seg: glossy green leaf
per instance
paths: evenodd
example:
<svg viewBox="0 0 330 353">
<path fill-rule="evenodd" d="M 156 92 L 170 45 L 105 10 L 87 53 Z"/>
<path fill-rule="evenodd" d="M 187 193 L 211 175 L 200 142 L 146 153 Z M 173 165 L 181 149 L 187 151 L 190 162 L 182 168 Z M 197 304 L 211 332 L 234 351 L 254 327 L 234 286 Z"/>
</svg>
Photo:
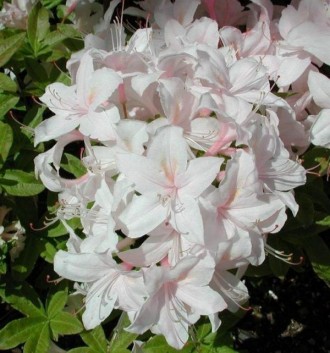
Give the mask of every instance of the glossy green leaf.
<svg viewBox="0 0 330 353">
<path fill-rule="evenodd" d="M 16 82 L 12 80 L 9 76 L 3 73 L 0 73 L 0 91 L 10 92 L 12 93 L 16 92 L 17 88 L 17 86 Z"/>
<path fill-rule="evenodd" d="M 40 256 L 46 261 L 50 263 L 54 263 L 53 262 L 56 252 L 59 250 L 49 241 L 45 243 L 45 245 L 44 249 L 40 254 Z"/>
<path fill-rule="evenodd" d="M 123 312 L 120 317 L 117 325 L 115 329 L 112 337 L 110 343 L 110 350 L 115 352 L 116 351 L 120 349 L 124 349 L 128 347 L 136 338 L 138 334 L 128 332 L 124 330 L 124 328 L 129 326 L 130 325 L 130 321 L 128 317 L 127 313 Z"/>
<path fill-rule="evenodd" d="M 194 339 L 192 341 L 194 348 L 193 352 L 199 352 L 203 353 L 212 352 L 226 352 L 230 353 L 235 352 L 232 347 L 233 343 L 233 340 L 230 334 L 229 329 L 236 324 L 240 317 L 240 315 L 236 316 L 228 312 L 223 312 L 220 314 L 221 318 L 224 316 L 224 321 L 217 332 L 212 332 L 212 327 L 208 320 L 202 319 L 202 322 L 196 325 L 197 326 L 197 330 L 192 331 L 191 335 Z"/>
<path fill-rule="evenodd" d="M 107 347 L 107 342 L 102 326 L 99 326 L 94 329 L 89 331 L 85 331 L 80 334 L 81 337 L 86 344 L 91 348 L 98 352 L 102 353 L 102 352 L 106 353 Z"/>
<path fill-rule="evenodd" d="M 19 100 L 19 97 L 14 95 L 10 93 L 0 93 L 0 118 L 5 115 L 8 111 L 15 107 Z"/>
<path fill-rule="evenodd" d="M 310 197 L 306 194 L 301 192 L 297 192 L 295 196 L 296 201 L 299 205 L 299 210 L 296 216 L 296 220 L 305 228 L 313 224 L 314 220 L 314 205 Z"/>
<path fill-rule="evenodd" d="M 53 238 L 59 237 L 68 234 L 68 231 L 60 221 L 58 221 L 53 224 L 47 228 L 43 234 L 48 237 Z M 70 227 L 75 230 L 76 229 L 81 228 L 81 223 L 79 218 L 73 218 L 67 222 Z"/>
<path fill-rule="evenodd" d="M 321 220 L 316 222 L 316 224 L 324 226 L 330 226 L 330 216 L 327 216 Z"/>
<path fill-rule="evenodd" d="M 314 262 L 312 263 L 313 269 L 320 279 L 322 279 L 330 288 L 330 265 L 323 265 L 319 263 Z"/>
<path fill-rule="evenodd" d="M 316 166 L 320 163 L 320 159 L 321 157 L 321 161 L 328 161 L 330 157 L 330 149 L 329 149 L 322 147 L 317 146 L 309 150 L 303 157 L 304 162 L 304 166 L 307 170 L 309 168 L 313 168 Z"/>
<path fill-rule="evenodd" d="M 48 76 L 46 71 L 42 64 L 38 63 L 35 59 L 27 58 L 24 59 L 25 67 L 26 69 L 28 74 L 34 83 L 39 82 L 43 83 L 44 88 L 48 83 Z"/>
<path fill-rule="evenodd" d="M 41 302 L 37 294 L 33 288 L 26 282 L 15 283 L 11 282 L 12 283 L 5 283 L 0 286 L 0 295 L 4 301 L 8 303 L 14 308 L 19 311 L 23 314 L 29 317 L 33 317 L 42 316 L 46 319 L 45 311 Z"/>
<path fill-rule="evenodd" d="M 57 314 L 63 310 L 67 302 L 68 296 L 67 291 L 58 291 L 52 295 L 50 300 L 49 303 L 46 308 L 49 319 L 51 319 Z"/>
<path fill-rule="evenodd" d="M 49 30 L 49 18 L 48 11 L 38 2 L 31 11 L 29 15 L 27 32 L 29 41 L 32 48 L 36 56 L 38 53 L 38 51 L 41 46 L 41 42 L 46 36 Z"/>
<path fill-rule="evenodd" d="M 45 319 L 41 317 L 37 317 L 33 318 L 25 318 L 19 319 L 12 321 L 3 328 L 0 332 L 0 350 L 4 350 L 13 348 L 24 342 L 31 336 L 37 333 L 43 328 L 45 323 Z"/>
<path fill-rule="evenodd" d="M 80 39 L 82 38 L 82 34 L 76 29 L 71 25 L 67 24 L 63 24 L 61 23 L 57 25 L 57 31 L 58 31 L 67 38 L 75 38 Z"/>
<path fill-rule="evenodd" d="M 8 37 L 2 38 L 0 38 L 0 67 L 4 66 L 21 46 L 24 42 L 26 36 L 25 32 L 21 33 L 20 33 L 12 35 Z"/>
<path fill-rule="evenodd" d="M 325 281 L 328 286 L 330 286 L 330 250 L 327 245 L 320 236 L 315 236 L 310 238 L 309 238 L 304 241 L 304 249 L 306 252 L 315 272 L 321 279 Z"/>
<path fill-rule="evenodd" d="M 38 331 L 31 335 L 30 335 L 25 344 L 24 347 L 23 353 L 43 353 L 48 352 L 48 351 L 50 344 L 50 335 L 48 322 L 46 322 Z"/>
<path fill-rule="evenodd" d="M 64 153 L 64 157 L 62 161 L 61 166 L 64 170 L 72 174 L 77 178 L 87 173 L 85 166 L 82 163 L 80 159 L 70 154 L 66 153 Z"/>
<path fill-rule="evenodd" d="M 58 25 L 57 29 L 47 34 L 46 38 L 45 36 L 44 44 L 50 47 L 60 44 L 64 39 L 70 38 L 70 35 L 76 34 L 76 32 L 75 31 L 71 31 L 72 26 L 64 24 L 63 23 L 62 27 Z M 67 26 L 70 30 L 68 31 L 66 30 Z"/>
<path fill-rule="evenodd" d="M 67 352 L 68 353 L 105 353 L 107 352 L 102 352 L 96 351 L 88 347 L 78 347 L 73 349 L 72 349 Z"/>
<path fill-rule="evenodd" d="M 60 312 L 53 317 L 50 322 L 50 326 L 52 331 L 55 338 L 59 335 L 63 335 L 76 334 L 82 331 L 84 329 L 83 328 L 82 324 L 78 318 L 67 312 Z"/>
<path fill-rule="evenodd" d="M 164 336 L 157 335 L 157 336 L 152 337 L 147 343 L 143 345 L 143 348 L 142 348 L 145 353 L 155 353 L 159 352 L 164 353 L 191 353 L 192 349 L 194 346 L 191 342 L 187 342 L 185 346 L 180 350 L 178 350 L 170 346 L 169 346 L 164 337 Z"/>
<path fill-rule="evenodd" d="M 12 275 L 16 281 L 20 281 L 24 280 L 31 272 L 38 258 L 40 253 L 43 249 L 44 245 L 44 241 L 40 238 L 39 238 L 38 234 L 34 234 L 28 233 L 25 240 L 25 247 L 20 255 L 11 266 L 12 271 Z M 46 282 L 46 277 L 45 280 Z"/>
<path fill-rule="evenodd" d="M 51 9 L 61 4 L 62 2 L 62 0 L 41 0 L 42 5 L 48 9 Z"/>
<path fill-rule="evenodd" d="M 7 193 L 13 196 L 33 196 L 38 194 L 44 190 L 44 185 L 40 181 L 36 179 L 33 172 L 29 173 L 22 171 L 23 170 L 7 169 L 0 177 L 0 184 L 4 189 Z"/>
<path fill-rule="evenodd" d="M 7 124 L 0 121 L 0 169 L 5 162 L 8 156 L 11 147 L 13 142 L 13 132 L 11 127 Z"/>
</svg>

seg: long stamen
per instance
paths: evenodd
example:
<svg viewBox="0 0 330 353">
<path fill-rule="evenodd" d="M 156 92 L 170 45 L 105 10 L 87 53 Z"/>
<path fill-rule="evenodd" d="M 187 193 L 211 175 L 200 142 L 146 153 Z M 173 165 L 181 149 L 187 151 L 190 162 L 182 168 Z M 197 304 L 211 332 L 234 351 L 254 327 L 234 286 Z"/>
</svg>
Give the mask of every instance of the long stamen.
<svg viewBox="0 0 330 353">
<path fill-rule="evenodd" d="M 304 259 L 302 256 L 300 258 L 298 262 L 294 262 L 292 261 L 293 253 L 286 254 L 284 251 L 280 251 L 275 249 L 271 246 L 269 244 L 265 244 L 265 251 L 267 255 L 271 255 L 276 258 L 290 265 L 301 265 Z"/>
<path fill-rule="evenodd" d="M 252 306 L 244 307 L 240 304 L 244 299 L 246 302 L 247 296 L 247 292 L 246 292 L 239 288 L 235 287 L 222 276 L 217 272 L 215 272 L 214 275 L 213 280 L 219 289 L 229 300 L 233 302 L 236 306 L 245 311 L 249 311 L 252 310 Z M 227 286 L 227 288 L 225 288 L 222 282 L 224 282 Z"/>
<path fill-rule="evenodd" d="M 34 129 L 26 125 L 25 125 L 19 121 L 18 120 L 14 115 L 12 111 L 9 111 L 10 116 L 15 122 L 21 126 L 21 129 L 24 129 L 30 133 L 34 135 Z"/>
<path fill-rule="evenodd" d="M 46 278 L 46 282 L 49 283 L 54 283 L 56 285 L 61 282 L 61 281 L 65 279 L 64 277 L 60 277 L 54 280 L 50 280 L 50 275 L 47 275 Z"/>
</svg>

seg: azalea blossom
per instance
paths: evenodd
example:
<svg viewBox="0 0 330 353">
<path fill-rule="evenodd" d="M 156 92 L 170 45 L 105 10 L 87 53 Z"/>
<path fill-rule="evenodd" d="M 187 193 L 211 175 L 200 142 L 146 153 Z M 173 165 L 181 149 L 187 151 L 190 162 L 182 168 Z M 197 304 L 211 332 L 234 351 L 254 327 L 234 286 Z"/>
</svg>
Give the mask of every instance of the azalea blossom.
<svg viewBox="0 0 330 353">
<path fill-rule="evenodd" d="M 37 143 L 59 137 L 72 131 L 79 126 L 79 131 L 85 135 L 102 140 L 113 140 L 115 137 L 115 125 L 120 119 L 117 107 L 107 102 L 107 101 L 122 81 L 120 77 L 113 70 L 106 68 L 99 69 L 94 71 L 92 57 L 86 54 L 82 60 L 76 78 L 76 84 L 72 86 L 66 86 L 61 83 L 55 83 L 48 86 L 46 93 L 39 99 L 44 103 L 48 105 L 55 115 L 41 123 L 35 130 L 35 143 Z"/>
<path fill-rule="evenodd" d="M 203 227 L 198 207 L 198 197 L 209 185 L 215 179 L 223 159 L 214 157 L 207 157 L 195 159 L 188 161 L 187 146 L 182 135 L 182 130 L 176 127 L 166 127 L 156 135 L 149 148 L 147 157 L 128 155 L 118 155 L 118 167 L 135 185 L 136 190 L 142 195 L 135 198 L 120 217 L 127 230 L 127 235 L 136 237 L 144 235 L 166 220 L 179 232 L 185 234 L 198 242 L 202 241 L 203 233 Z"/>
<path fill-rule="evenodd" d="M 211 264 L 198 258 L 187 256 L 179 262 L 172 269 L 165 264 L 161 267 L 154 266 L 144 273 L 144 277 L 148 294 L 148 298 L 137 314 L 132 324 L 126 330 L 141 334 L 150 328 L 156 332 L 162 333 L 170 345 L 178 349 L 182 348 L 188 337 L 188 325 L 196 322 L 201 315 L 208 315 L 223 310 L 226 306 L 220 295 L 213 290 L 208 286 L 213 272 Z"/>
<path fill-rule="evenodd" d="M 40 99 L 53 115 L 35 127 L 35 144 L 55 140 L 55 144 L 35 158 L 36 174 L 48 189 L 59 194 L 53 217 L 48 223 L 61 222 L 69 234 L 65 250 L 59 250 L 54 257 L 54 268 L 59 275 L 77 283 L 75 287 L 84 297 L 83 324 L 88 330 L 102 323 L 115 308 L 127 312 L 131 324 L 125 329 L 141 335 L 149 329 L 156 334 L 162 334 L 171 346 L 180 350 L 188 340 L 190 327 L 203 315 L 207 315 L 215 332 L 221 324 L 221 311 L 227 309 L 234 312 L 243 306 L 250 296 L 242 278 L 248 265 L 262 265 L 268 253 L 267 234 L 276 237 L 286 222 L 288 208 L 295 217 L 299 209 L 294 189 L 305 184 L 307 172 L 300 156 L 313 144 L 329 148 L 330 81 L 317 69 L 324 63 L 329 64 L 329 17 L 322 1 L 296 1 L 284 9 L 273 6 L 269 0 L 254 0 L 244 9 L 238 1 L 143 0 L 122 14 L 138 14 L 146 19 L 145 28 L 139 28 L 128 38 L 122 19 L 110 22 L 119 1 L 113 1 L 103 17 L 91 17 L 92 1 L 67 2 L 76 13 L 75 22 L 86 19 L 84 48 L 72 55 L 67 64 L 71 85 L 55 82 L 49 85 Z M 61 176 L 61 159 L 67 145 L 77 140 L 84 146 L 77 161 L 85 171 L 80 177 L 65 178 Z M 67 221 L 75 218 L 80 220 L 81 231 L 76 233 Z M 136 343 L 134 350 L 144 350 L 140 343 Z"/>
</svg>

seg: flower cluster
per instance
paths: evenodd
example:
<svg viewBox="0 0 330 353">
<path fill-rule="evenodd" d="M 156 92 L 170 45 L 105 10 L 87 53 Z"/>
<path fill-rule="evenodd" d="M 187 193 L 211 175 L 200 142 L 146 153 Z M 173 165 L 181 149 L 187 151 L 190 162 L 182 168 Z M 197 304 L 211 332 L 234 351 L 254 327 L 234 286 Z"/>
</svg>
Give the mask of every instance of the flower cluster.
<svg viewBox="0 0 330 353">
<path fill-rule="evenodd" d="M 60 276 L 79 283 L 77 291 L 85 295 L 85 310 L 82 317 L 86 329 L 94 328 L 109 316 L 114 308 L 127 312 L 132 324 L 126 330 L 140 334 L 149 329 L 156 334 L 163 334 L 171 347 L 182 348 L 188 338 L 188 328 L 203 315 L 208 315 L 214 331 L 221 325 L 217 314 L 225 309 L 236 311 L 248 298 L 248 291 L 241 279 L 248 264 L 259 265 L 264 261 L 266 252 L 276 252 L 266 244 L 267 234 L 278 232 L 285 224 L 287 208 L 296 216 L 298 209 L 293 190 L 306 182 L 306 171 L 298 158 L 311 144 L 330 147 L 330 81 L 317 70 L 323 63 L 330 64 L 330 23 L 327 4 L 321 0 L 303 0 L 285 8 L 274 7 L 269 0 L 255 0 L 245 9 L 236 1 L 187 0 L 139 1 L 140 9 L 128 8 L 125 13 L 145 16 L 146 27 L 137 29 L 127 41 L 122 18 L 110 21 L 120 0 L 113 0 L 102 21 L 93 25 L 93 32 L 85 36 L 85 48 L 72 56 L 67 65 L 72 81 L 70 86 L 57 82 L 48 86 L 41 100 L 54 114 L 35 128 L 35 144 L 56 139 L 55 145 L 35 159 L 36 173 L 48 189 L 60 193 L 56 219 L 63 223 L 69 234 L 66 251 L 58 251 L 54 260 L 55 270 Z M 78 179 L 67 179 L 60 176 L 61 159 L 65 146 L 75 141 L 85 144 L 81 160 L 87 172 Z M 84 237 L 77 236 L 66 221 L 77 217 L 81 220 Z"/>
<path fill-rule="evenodd" d="M 0 29 L 5 27 L 14 28 L 26 29 L 27 23 L 28 14 L 31 10 L 36 0 L 14 0 L 10 3 L 6 2 L 3 3 L 3 7 L 0 13 Z"/>
</svg>

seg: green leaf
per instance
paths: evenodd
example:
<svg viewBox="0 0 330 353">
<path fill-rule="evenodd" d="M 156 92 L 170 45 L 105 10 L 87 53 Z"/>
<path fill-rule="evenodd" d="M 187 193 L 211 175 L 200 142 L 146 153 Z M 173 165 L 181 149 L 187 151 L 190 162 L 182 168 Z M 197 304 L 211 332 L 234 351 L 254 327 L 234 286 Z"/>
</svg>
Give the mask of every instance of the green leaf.
<svg viewBox="0 0 330 353">
<path fill-rule="evenodd" d="M 38 258 L 40 253 L 43 249 L 43 240 L 35 234 L 27 233 L 25 241 L 25 247 L 20 255 L 11 266 L 13 276 L 15 280 L 20 281 L 24 280 L 31 272 Z"/>
<path fill-rule="evenodd" d="M 324 189 L 324 186 L 322 178 L 316 178 L 311 182 L 307 183 L 307 184 L 300 188 L 303 193 L 309 195 L 307 196 L 311 199 L 315 206 L 320 206 L 322 210 L 327 211 L 325 212 L 330 213 L 330 199 L 328 198 L 326 193 Z"/>
<path fill-rule="evenodd" d="M 102 353 L 102 352 L 106 353 L 107 347 L 107 342 L 103 329 L 101 325 L 99 325 L 99 326 L 92 330 L 82 332 L 80 335 L 83 341 L 91 348 L 97 352 Z"/>
<path fill-rule="evenodd" d="M 28 236 L 30 233 L 30 227 L 31 223 L 35 225 L 39 218 L 37 206 L 35 201 L 33 197 L 28 198 L 24 197 L 16 197 L 15 200 L 15 212 L 22 225 L 26 230 L 27 231 L 26 235 Z M 15 262 L 18 260 L 16 258 Z"/>
<path fill-rule="evenodd" d="M 57 25 L 57 31 L 58 31 L 64 36 L 67 38 L 75 38 L 80 39 L 82 38 L 82 34 L 76 29 L 71 25 L 67 24 L 63 24 L 61 23 Z"/>
<path fill-rule="evenodd" d="M 62 222 L 59 221 L 54 223 L 46 229 L 46 233 L 47 237 L 57 237 L 62 236 L 68 233 L 68 232 L 62 223 Z"/>
<path fill-rule="evenodd" d="M 82 324 L 78 318 L 67 312 L 60 312 L 53 317 L 50 322 L 50 326 L 52 331 L 55 338 L 59 335 L 77 334 L 83 330 L 83 328 Z"/>
<path fill-rule="evenodd" d="M 304 248 L 312 264 L 314 270 L 319 277 L 320 278 L 325 281 L 328 286 L 330 286 L 330 250 L 327 245 L 320 236 L 315 236 L 304 240 Z"/>
<path fill-rule="evenodd" d="M 48 227 L 43 234 L 47 237 L 54 238 L 62 236 L 68 234 L 67 230 L 62 223 L 63 222 L 58 221 Z M 67 221 L 68 225 L 74 230 L 75 230 L 82 227 L 81 226 L 80 218 L 77 217 Z"/>
<path fill-rule="evenodd" d="M 23 43 L 26 36 L 25 32 L 21 33 L 18 33 L 6 38 L 0 38 L 0 67 L 4 66 L 9 60 L 16 51 L 20 48 Z"/>
<path fill-rule="evenodd" d="M 198 341 L 202 341 L 203 340 L 211 333 L 212 329 L 212 327 L 210 323 L 206 321 L 206 322 L 199 323 L 198 325 L 196 334 Z"/>
<path fill-rule="evenodd" d="M 54 263 L 53 262 L 56 252 L 59 250 L 49 241 L 48 240 L 45 244 L 44 251 L 41 252 L 40 256 L 46 261 L 50 263 Z"/>
<path fill-rule="evenodd" d="M 222 338 L 227 335 L 228 331 L 232 328 L 246 315 L 247 311 L 241 309 L 236 312 L 232 313 L 227 310 L 221 312 L 221 321 L 222 321 L 221 325 L 216 334 L 217 338 L 220 342 L 221 343 Z M 248 306 L 248 302 L 244 305 Z"/>
<path fill-rule="evenodd" d="M 48 9 L 51 9 L 61 4 L 62 2 L 62 0 L 41 0 L 42 5 Z"/>
<path fill-rule="evenodd" d="M 58 29 L 56 29 L 56 30 L 49 33 L 48 34 L 45 39 L 43 43 L 49 47 L 51 47 L 61 43 L 64 39 L 68 38 L 68 36 L 62 31 Z"/>
<path fill-rule="evenodd" d="M 86 174 L 86 169 L 81 162 L 80 159 L 70 154 L 66 153 L 64 153 L 64 157 L 62 161 L 61 166 L 64 170 L 72 174 L 77 178 L 78 178 L 83 175 Z"/>
<path fill-rule="evenodd" d="M 210 352 L 215 353 L 238 353 L 238 351 L 237 351 L 232 348 L 228 346 L 224 345 L 225 346 L 217 347 L 212 348 L 212 350 L 205 351 L 205 353 L 212 353 Z M 203 350 L 202 352 L 204 352 Z"/>
<path fill-rule="evenodd" d="M 9 169 L 4 172 L 4 173 L 0 178 L 0 184 L 5 190 L 9 194 L 13 196 L 33 196 L 38 194 L 44 190 L 44 185 L 39 181 L 35 178 L 34 173 L 28 173 L 21 170 Z"/>
<path fill-rule="evenodd" d="M 321 157 L 319 157 L 315 159 L 319 164 L 320 165 L 319 174 L 323 176 L 324 175 L 326 175 L 330 165 L 329 164 L 329 158 Z"/>
<path fill-rule="evenodd" d="M 330 215 L 328 216 L 327 216 L 321 220 L 316 222 L 316 224 L 324 226 L 330 226 Z"/>
<path fill-rule="evenodd" d="M 23 353 L 47 353 L 50 345 L 50 335 L 48 322 L 43 325 L 43 327 L 29 337 L 24 346 L 24 348 Z"/>
<path fill-rule="evenodd" d="M 51 319 L 57 314 L 63 310 L 67 302 L 68 296 L 67 291 L 58 291 L 52 296 L 47 307 L 47 314 L 49 319 Z"/>
<path fill-rule="evenodd" d="M 180 350 L 178 350 L 172 347 L 168 344 L 163 336 L 157 336 L 159 335 L 152 337 L 148 342 L 144 344 L 142 350 L 146 353 L 154 353 L 158 352 L 165 353 L 190 353 L 192 349 L 193 345 L 191 342 L 188 342 L 185 347 L 184 347 Z M 114 353 L 117 350 L 113 350 Z"/>
<path fill-rule="evenodd" d="M 324 265 L 317 263 L 312 263 L 313 269 L 320 279 L 322 279 L 330 288 L 330 266 L 328 265 Z"/>
<path fill-rule="evenodd" d="M 194 352 L 208 353 L 209 352 L 225 353 L 226 352 L 230 353 L 235 352 L 232 347 L 233 343 L 233 339 L 229 331 L 229 329 L 235 325 L 241 316 L 237 316 L 227 312 L 223 312 L 220 314 L 222 319 L 224 317 L 224 321 L 220 328 L 217 332 L 212 332 L 211 324 L 207 320 L 203 319 L 202 324 L 197 324 L 196 338 L 193 330 L 190 336 L 194 337 L 192 343 L 195 347 Z"/>
<path fill-rule="evenodd" d="M 123 312 L 120 317 L 118 321 L 118 323 L 115 329 L 114 328 L 114 333 L 111 339 L 110 344 L 110 351 L 114 351 L 115 352 L 121 349 L 125 349 L 126 348 L 135 340 L 138 335 L 138 334 L 128 332 L 123 329 L 131 324 L 127 314 Z"/>
<path fill-rule="evenodd" d="M 8 156 L 11 147 L 13 142 L 13 132 L 11 127 L 7 124 L 0 121 L 0 169 L 5 162 Z"/>
<path fill-rule="evenodd" d="M 19 100 L 19 97 L 8 93 L 0 93 L 0 118 L 5 115 L 8 111 L 15 107 Z"/>
<path fill-rule="evenodd" d="M 15 81 L 13 81 L 10 77 L 3 73 L 0 73 L 0 91 L 15 93 L 17 89 L 17 85 Z"/>
<path fill-rule="evenodd" d="M 26 341 L 29 337 L 33 335 L 42 329 L 45 323 L 45 319 L 41 317 L 37 317 L 33 318 L 25 318 L 19 319 L 12 321 L 3 328 L 0 332 L 0 350 L 4 350 L 13 348 Z"/>
<path fill-rule="evenodd" d="M 31 11 L 29 15 L 28 22 L 28 26 L 27 30 L 28 38 L 35 55 L 37 55 L 42 41 L 46 36 L 49 30 L 49 18 L 48 11 L 38 2 Z"/>
<path fill-rule="evenodd" d="M 33 288 L 27 282 L 23 282 L 17 283 L 9 282 L 11 283 L 5 283 L 0 286 L 0 295 L 4 301 L 8 303 L 14 308 L 22 313 L 27 316 L 32 317 L 42 316 L 46 319 L 45 311 L 43 307 L 42 303 Z"/>
<path fill-rule="evenodd" d="M 309 150 L 308 151 L 308 152 L 304 154 L 303 158 L 304 162 L 304 167 L 307 168 L 311 168 L 315 167 L 318 163 L 316 161 L 317 158 L 323 158 L 328 159 L 330 156 L 330 150 L 324 147 L 318 146 L 317 146 Z"/>
<path fill-rule="evenodd" d="M 308 195 L 302 192 L 297 192 L 295 196 L 296 201 L 299 205 L 299 210 L 296 216 L 296 218 L 301 225 L 305 228 L 313 224 L 315 215 L 314 212 L 314 206 L 313 202 Z"/>
<path fill-rule="evenodd" d="M 24 58 L 25 67 L 29 76 L 30 76 L 34 84 L 37 82 L 39 82 L 43 83 L 44 88 L 48 83 L 48 76 L 46 71 L 43 66 L 34 59 L 28 58 Z"/>
<path fill-rule="evenodd" d="M 106 353 L 104 352 L 96 351 L 88 347 L 79 347 L 72 349 L 67 352 L 68 353 Z"/>
</svg>

